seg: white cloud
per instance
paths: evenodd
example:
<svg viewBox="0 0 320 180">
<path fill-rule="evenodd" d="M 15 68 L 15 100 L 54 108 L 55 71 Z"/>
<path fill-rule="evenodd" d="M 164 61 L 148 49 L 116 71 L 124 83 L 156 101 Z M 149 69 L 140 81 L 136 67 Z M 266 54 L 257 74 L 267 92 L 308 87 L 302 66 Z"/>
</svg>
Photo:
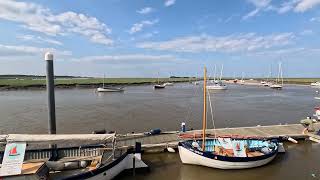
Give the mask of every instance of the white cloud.
<svg viewBox="0 0 320 180">
<path fill-rule="evenodd" d="M 150 7 L 146 7 L 144 8 L 143 8 L 137 11 L 137 13 L 142 14 L 148 14 L 154 11 L 154 9 Z"/>
<path fill-rule="evenodd" d="M 25 56 L 43 56 L 45 52 L 49 51 L 54 53 L 53 54 L 56 56 L 70 56 L 73 54 L 69 51 L 66 51 L 58 50 L 54 48 L 42 48 L 30 46 L 22 46 L 8 45 L 0 44 L 0 57 L 7 59 L 10 59 L 7 57 L 21 57 L 21 59 L 22 61 Z"/>
<path fill-rule="evenodd" d="M 247 55 L 250 56 L 269 57 L 273 57 L 277 58 L 285 56 L 286 57 L 290 57 L 288 56 L 295 57 L 299 56 L 303 58 L 304 58 L 307 56 L 319 56 L 320 54 L 320 49 L 318 48 L 306 48 L 297 47 L 293 48 L 288 48 L 273 50 L 261 51 L 248 53 Z"/>
<path fill-rule="evenodd" d="M 91 42 L 109 45 L 113 42 L 107 35 L 111 34 L 111 29 L 107 27 L 107 25 L 101 22 L 94 17 L 87 16 L 83 14 L 79 14 L 71 11 L 58 14 L 54 14 L 47 8 L 45 8 L 37 4 L 25 2 L 20 2 L 12 0 L 0 0 L 0 19 L 4 19 L 9 21 L 13 21 L 22 24 L 22 26 L 30 30 L 43 33 L 49 35 L 53 36 L 60 35 L 64 35 L 67 33 L 76 33 L 85 36 L 89 38 Z"/>
<path fill-rule="evenodd" d="M 56 45 L 61 45 L 63 44 L 59 41 L 53 40 L 55 39 L 45 38 L 40 36 L 28 35 L 20 35 L 18 36 L 17 37 L 17 38 L 22 40 L 25 41 L 30 41 L 38 43 L 48 43 Z"/>
<path fill-rule="evenodd" d="M 312 35 L 314 32 L 312 30 L 308 29 L 304 30 L 298 34 L 303 35 L 305 36 L 306 35 Z"/>
<path fill-rule="evenodd" d="M 159 21 L 160 20 L 156 19 L 151 21 L 148 20 L 142 21 L 139 23 L 137 23 L 133 24 L 133 25 L 128 32 L 131 34 L 133 34 L 143 30 L 143 28 L 145 28 L 147 26 L 151 26 L 159 22 Z"/>
<path fill-rule="evenodd" d="M 247 0 L 248 2 L 252 4 L 257 8 L 261 8 L 266 7 L 270 4 L 271 0 Z"/>
<path fill-rule="evenodd" d="M 167 7 L 171 6 L 175 4 L 176 0 L 165 0 L 164 6 L 165 5 Z"/>
<path fill-rule="evenodd" d="M 296 12 L 304 12 L 310 9 L 315 7 L 316 6 L 320 5 L 320 0 L 300 0 L 300 1 L 297 5 L 294 10 Z"/>
<path fill-rule="evenodd" d="M 255 16 L 259 13 L 262 9 L 270 7 L 271 0 L 247 0 L 247 2 L 253 5 L 254 7 L 255 5 L 255 9 L 251 11 L 242 17 L 243 20 L 245 20 Z"/>
<path fill-rule="evenodd" d="M 260 36 L 254 33 L 247 33 L 243 34 L 224 36 L 220 36 L 220 37 L 204 35 L 198 36 L 189 36 L 175 39 L 167 41 L 155 42 L 144 42 L 137 44 L 137 47 L 141 48 L 159 50 L 163 51 L 186 52 L 198 53 L 201 52 L 246 52 L 259 50 L 264 49 L 268 49 L 276 47 L 280 47 L 292 44 L 292 41 L 295 37 L 293 33 L 283 33 Z"/>
<path fill-rule="evenodd" d="M 290 1 L 286 1 L 281 4 L 280 3 L 280 7 L 275 7 L 272 9 L 270 10 L 273 10 L 279 13 L 280 14 L 281 14 L 291 11 L 296 5 L 300 0 L 288 0 Z"/>
<path fill-rule="evenodd" d="M 271 4 L 271 0 L 247 0 L 247 2 L 255 6 L 255 9 L 244 15 L 242 19 L 245 20 L 251 17 L 256 16 L 259 12 L 264 11 L 274 11 L 278 13 L 279 14 L 283 14 L 291 11 L 296 12 L 304 12 L 313 8 L 319 5 L 320 5 L 320 0 L 289 0 L 285 1 L 278 6 L 273 5 Z"/>
<path fill-rule="evenodd" d="M 242 19 L 245 20 L 254 16 L 258 14 L 260 10 L 261 9 L 256 8 L 258 9 L 255 9 L 244 16 L 243 15 Z"/>
<path fill-rule="evenodd" d="M 155 62 L 174 61 L 178 60 L 180 59 L 172 55 L 156 55 L 138 54 L 123 54 L 119 55 L 109 55 L 93 56 L 89 56 L 71 59 L 74 61 L 83 62 L 128 62 L 135 62 L 133 63 L 140 62 Z"/>
</svg>

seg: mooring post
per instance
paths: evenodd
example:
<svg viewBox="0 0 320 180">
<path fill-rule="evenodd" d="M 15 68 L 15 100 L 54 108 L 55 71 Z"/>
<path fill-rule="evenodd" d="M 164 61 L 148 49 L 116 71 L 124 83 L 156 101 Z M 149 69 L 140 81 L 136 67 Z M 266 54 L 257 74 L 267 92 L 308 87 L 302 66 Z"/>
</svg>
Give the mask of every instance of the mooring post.
<svg viewBox="0 0 320 180">
<path fill-rule="evenodd" d="M 53 54 L 49 52 L 48 51 L 45 55 L 46 65 L 46 85 L 48 97 L 48 103 L 47 101 L 48 107 L 48 133 L 51 134 L 56 134 L 56 124 L 55 105 L 55 101 L 54 82 L 54 77 L 53 58 Z M 56 147 L 53 145 L 51 145 L 51 147 Z"/>
</svg>

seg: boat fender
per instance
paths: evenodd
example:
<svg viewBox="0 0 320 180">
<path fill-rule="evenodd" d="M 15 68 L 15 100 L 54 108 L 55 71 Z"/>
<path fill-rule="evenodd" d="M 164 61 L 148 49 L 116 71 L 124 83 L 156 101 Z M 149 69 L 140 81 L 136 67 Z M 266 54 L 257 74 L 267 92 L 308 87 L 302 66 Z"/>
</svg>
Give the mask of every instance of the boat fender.
<svg viewBox="0 0 320 180">
<path fill-rule="evenodd" d="M 288 137 L 288 141 L 292 142 L 293 143 L 298 144 L 298 141 L 290 137 Z"/>
<path fill-rule="evenodd" d="M 171 147 L 167 147 L 167 151 L 173 153 L 175 153 L 175 150 Z"/>
</svg>

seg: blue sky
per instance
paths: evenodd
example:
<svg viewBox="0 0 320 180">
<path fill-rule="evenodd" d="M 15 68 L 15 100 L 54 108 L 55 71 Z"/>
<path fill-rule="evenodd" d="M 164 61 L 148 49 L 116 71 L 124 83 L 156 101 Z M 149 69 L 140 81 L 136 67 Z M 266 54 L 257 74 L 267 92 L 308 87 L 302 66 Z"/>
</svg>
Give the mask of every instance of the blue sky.
<svg viewBox="0 0 320 180">
<path fill-rule="evenodd" d="M 276 75 L 278 62 L 282 61 L 284 76 L 290 77 L 320 77 L 319 67 L 320 63 L 320 0 L 203 0 L 199 1 L 187 0 L 90 0 L 64 1 L 33 0 L 26 1 L 0 0 L 0 74 L 44 74 L 45 68 L 43 57 L 44 52 L 51 51 L 55 54 L 55 71 L 57 75 L 102 76 L 104 72 L 108 77 L 156 77 L 159 71 L 161 76 L 177 75 L 184 76 L 200 74 L 205 64 L 212 75 L 214 66 L 220 67 L 223 63 L 225 76 L 239 76 L 243 73 L 248 77 L 256 77 L 267 76 L 271 68 Z"/>
</svg>

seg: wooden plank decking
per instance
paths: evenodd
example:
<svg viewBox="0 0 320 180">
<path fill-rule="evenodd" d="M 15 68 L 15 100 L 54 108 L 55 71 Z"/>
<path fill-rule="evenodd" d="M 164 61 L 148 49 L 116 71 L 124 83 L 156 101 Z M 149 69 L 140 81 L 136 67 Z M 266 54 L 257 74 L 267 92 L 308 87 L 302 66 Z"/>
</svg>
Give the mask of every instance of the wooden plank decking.
<svg viewBox="0 0 320 180">
<path fill-rule="evenodd" d="M 274 137 L 285 136 L 289 136 L 293 138 L 306 138 L 309 136 L 302 133 L 304 127 L 300 124 L 290 124 L 286 125 L 281 125 L 259 126 L 248 127 L 226 128 L 215 129 L 217 135 L 227 135 L 234 134 L 232 135 L 251 136 Z M 142 142 L 142 149 L 151 149 L 162 148 L 162 150 L 167 147 L 177 147 L 179 140 L 179 132 L 166 132 L 159 135 L 154 135 L 148 136 L 141 134 L 132 134 L 124 136 L 119 136 L 117 139 L 117 147 L 124 148 L 134 146 L 135 142 Z M 193 131 L 187 131 L 186 133 L 194 134 L 195 133 L 201 133 L 201 130 L 195 130 Z M 320 123 L 316 123 L 314 126 L 316 130 L 320 130 Z M 215 130 L 211 129 L 207 129 L 207 133 L 213 134 Z"/>
</svg>

